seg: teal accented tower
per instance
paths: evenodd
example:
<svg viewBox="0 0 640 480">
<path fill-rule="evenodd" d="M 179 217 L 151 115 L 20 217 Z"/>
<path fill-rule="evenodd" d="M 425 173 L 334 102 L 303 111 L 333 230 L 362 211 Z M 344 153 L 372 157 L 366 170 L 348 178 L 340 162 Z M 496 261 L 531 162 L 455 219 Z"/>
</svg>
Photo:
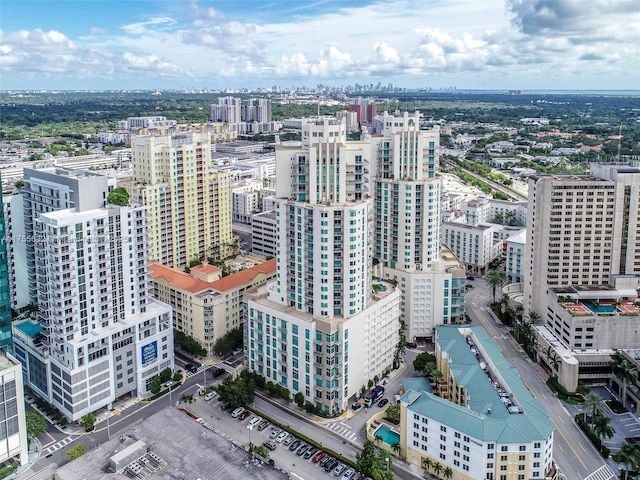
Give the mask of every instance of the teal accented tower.
<svg viewBox="0 0 640 480">
<path fill-rule="evenodd" d="M 5 237 L 4 213 L 1 207 L 2 193 L 0 189 L 0 347 L 6 347 L 9 352 L 13 353 L 13 346 L 11 334 L 11 306 L 9 288 L 8 261 Z M 0 177 L 0 186 L 1 184 L 1 175 Z"/>
</svg>

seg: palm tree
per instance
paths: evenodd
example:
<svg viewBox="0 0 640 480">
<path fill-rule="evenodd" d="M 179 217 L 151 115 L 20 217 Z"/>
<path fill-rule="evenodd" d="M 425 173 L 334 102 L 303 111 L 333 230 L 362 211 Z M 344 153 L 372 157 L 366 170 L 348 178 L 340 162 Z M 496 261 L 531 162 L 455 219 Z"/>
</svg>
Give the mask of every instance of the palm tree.
<svg viewBox="0 0 640 480">
<path fill-rule="evenodd" d="M 428 457 L 422 460 L 422 467 L 429 472 L 431 467 L 433 466 L 433 462 L 430 457 Z"/>
<path fill-rule="evenodd" d="M 537 313 L 533 311 L 531 311 L 530 313 L 529 311 L 528 317 L 529 323 L 534 324 L 536 324 L 540 319 L 540 315 Z"/>
<path fill-rule="evenodd" d="M 560 364 L 560 357 L 554 353 L 552 357 L 549 360 L 550 366 L 552 369 L 554 378 L 557 378 L 557 371 Z"/>
<path fill-rule="evenodd" d="M 583 418 L 586 422 L 586 416 L 589 412 L 592 422 L 597 415 L 602 413 L 602 399 L 599 394 L 594 392 L 590 392 L 584 396 L 583 411 Z"/>
<path fill-rule="evenodd" d="M 383 438 L 382 437 L 380 434 L 376 434 L 374 438 L 377 447 L 378 446 L 379 448 L 379 445 Z"/>
<path fill-rule="evenodd" d="M 439 478 L 441 471 L 442 473 L 443 468 L 442 464 L 439 462 L 437 462 L 433 465 L 434 471 Z"/>
<path fill-rule="evenodd" d="M 391 444 L 391 448 L 396 455 L 398 455 L 401 449 L 401 447 L 400 442 L 394 442 Z"/>
<path fill-rule="evenodd" d="M 624 472 L 625 474 L 623 478 L 627 479 L 628 472 L 631 470 L 637 470 L 640 466 L 640 452 L 633 446 L 627 442 L 624 442 L 621 446 L 620 450 L 615 454 L 613 455 L 613 459 L 619 464 L 624 464 L 625 466 Z"/>
<path fill-rule="evenodd" d="M 607 438 L 612 438 L 615 432 L 614 428 L 610 424 L 611 418 L 603 414 L 599 414 L 593 421 L 594 425 L 594 432 L 600 439 Z"/>
<path fill-rule="evenodd" d="M 445 479 L 451 479 L 453 476 L 453 471 L 451 467 L 447 466 L 444 470 L 443 475 Z"/>
<path fill-rule="evenodd" d="M 616 351 L 611 358 L 611 364 L 614 375 L 623 382 L 623 388 L 621 396 L 623 406 L 626 406 L 627 395 L 626 394 L 628 381 L 634 383 L 638 380 L 638 377 L 634 367 L 624 356 L 620 351 Z"/>
<path fill-rule="evenodd" d="M 499 270 L 493 270 L 488 273 L 487 280 L 488 284 L 492 287 L 492 303 L 495 303 L 496 289 L 498 286 L 502 287 L 506 280 L 506 272 Z"/>
</svg>

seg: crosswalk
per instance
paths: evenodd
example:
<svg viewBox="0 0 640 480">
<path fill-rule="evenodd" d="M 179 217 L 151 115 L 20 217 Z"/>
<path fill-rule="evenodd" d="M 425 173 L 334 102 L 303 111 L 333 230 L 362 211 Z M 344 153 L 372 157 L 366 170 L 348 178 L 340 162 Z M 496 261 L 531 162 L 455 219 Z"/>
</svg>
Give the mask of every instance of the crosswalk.
<svg viewBox="0 0 640 480">
<path fill-rule="evenodd" d="M 202 365 L 194 372 L 186 372 L 186 377 L 187 379 L 190 378 L 195 375 L 202 374 L 203 370 L 204 371 L 211 367 L 205 363 L 204 365 Z"/>
<path fill-rule="evenodd" d="M 57 442 L 52 444 L 48 444 L 42 447 L 43 448 L 42 453 L 43 456 L 46 456 L 64 447 L 75 440 L 78 437 L 70 435 Z"/>
<path fill-rule="evenodd" d="M 342 422 L 334 422 L 330 423 L 326 423 L 322 425 L 326 428 L 330 430 L 338 435 L 343 437 L 348 440 L 353 442 L 357 440 L 357 435 L 355 434 L 350 426 Z"/>
<path fill-rule="evenodd" d="M 592 473 L 583 479 L 586 480 L 607 480 L 616 479 L 617 477 L 611 468 L 606 464 L 597 470 Z"/>
</svg>

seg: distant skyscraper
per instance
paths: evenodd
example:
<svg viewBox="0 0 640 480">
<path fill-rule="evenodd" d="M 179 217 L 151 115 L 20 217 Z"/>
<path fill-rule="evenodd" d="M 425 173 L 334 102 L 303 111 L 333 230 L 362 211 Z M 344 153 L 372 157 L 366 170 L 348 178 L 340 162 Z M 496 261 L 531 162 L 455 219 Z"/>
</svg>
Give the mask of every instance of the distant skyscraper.
<svg viewBox="0 0 640 480">
<path fill-rule="evenodd" d="M 357 113 L 357 122 L 360 124 L 371 124 L 376 116 L 377 114 L 377 106 L 374 100 L 369 98 L 356 97 L 349 106 L 349 111 Z"/>
<path fill-rule="evenodd" d="M 258 98 L 248 99 L 248 104 L 242 107 L 242 120 L 246 122 L 268 123 L 272 121 L 271 108 L 271 100 L 269 99 Z"/>
<path fill-rule="evenodd" d="M 210 133 L 183 132 L 173 133 L 151 132 L 146 134 L 133 135 L 131 139 L 133 175 L 131 184 L 127 186 L 133 200 L 147 207 L 149 250 L 153 260 L 168 266 L 182 268 L 195 259 L 220 255 L 219 249 L 232 243 L 232 225 L 231 178 L 229 173 L 212 168 Z"/>
<path fill-rule="evenodd" d="M 233 124 L 239 124 L 241 121 L 241 98 L 230 97 L 220 97 L 217 104 L 211 105 L 211 121 L 216 122 L 223 122 Z"/>
<path fill-rule="evenodd" d="M 11 312 L 11 305 L 9 279 L 9 265 L 7 253 L 6 239 L 6 235 L 3 209 L 0 209 L 0 348 L 5 347 L 11 352 L 13 351 L 11 332 L 11 323 L 12 319 Z M 2 193 L 0 189 L 0 201 L 2 198 Z M 2 184 L 0 175 L 0 185 Z"/>
</svg>

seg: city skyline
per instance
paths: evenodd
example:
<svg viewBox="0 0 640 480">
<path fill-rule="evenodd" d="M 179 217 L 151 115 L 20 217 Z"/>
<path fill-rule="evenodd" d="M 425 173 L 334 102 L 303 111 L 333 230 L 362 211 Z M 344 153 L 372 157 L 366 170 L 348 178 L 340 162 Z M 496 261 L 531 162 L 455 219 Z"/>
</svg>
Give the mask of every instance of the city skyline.
<svg viewBox="0 0 640 480">
<path fill-rule="evenodd" d="M 635 89 L 640 67 L 633 61 L 638 57 L 640 6 L 629 0 L 616 1 L 594 0 L 586 3 L 575 0 L 512 0 L 475 3 L 469 0 L 417 2 L 412 0 L 352 1 L 345 5 L 334 0 L 309 3 L 248 0 L 242 2 L 186 1 L 89 2 L 69 1 L 28 1 L 4 0 L 0 24 L 0 72 L 3 89 L 110 89 L 255 88 L 272 86 L 328 84 L 334 86 L 359 83 L 391 83 L 410 88 L 509 89 Z"/>
</svg>

